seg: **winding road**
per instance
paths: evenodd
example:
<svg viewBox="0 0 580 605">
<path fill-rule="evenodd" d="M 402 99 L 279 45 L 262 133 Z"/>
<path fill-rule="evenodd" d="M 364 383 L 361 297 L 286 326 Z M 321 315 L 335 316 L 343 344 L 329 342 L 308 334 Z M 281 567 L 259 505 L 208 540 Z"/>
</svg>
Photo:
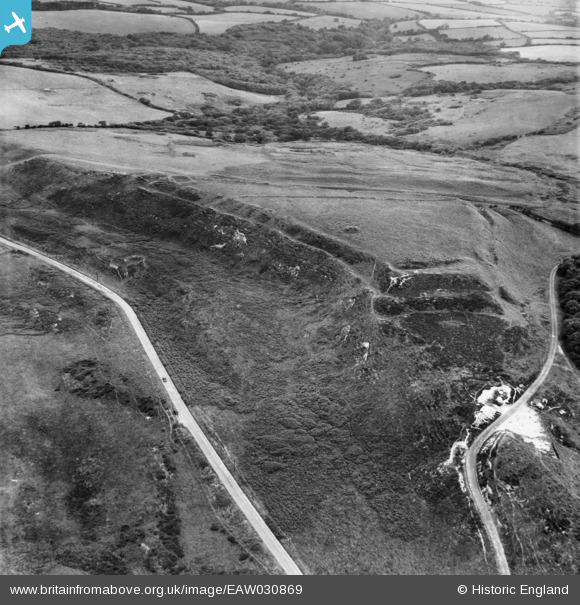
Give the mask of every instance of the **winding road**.
<svg viewBox="0 0 580 605">
<path fill-rule="evenodd" d="M 503 575 L 510 575 L 510 570 L 495 520 L 491 511 L 484 498 L 479 485 L 477 470 L 477 457 L 481 449 L 488 439 L 516 414 L 521 407 L 527 404 L 546 379 L 552 367 L 558 350 L 559 340 L 557 299 L 555 286 L 557 266 L 552 269 L 550 274 L 549 287 L 551 323 L 551 341 L 547 358 L 541 371 L 536 379 L 517 401 L 513 404 L 475 439 L 467 451 L 464 463 L 465 482 L 469 493 L 478 511 L 494 550 L 498 571 Z"/>
<path fill-rule="evenodd" d="M 288 575 L 302 575 L 302 572 L 270 529 L 230 472 L 212 445 L 184 402 L 159 357 L 138 317 L 129 304 L 115 292 L 88 276 L 33 249 L 0 236 L 0 244 L 14 250 L 18 250 L 36 258 L 44 263 L 54 267 L 98 291 L 117 305 L 123 312 L 129 321 L 174 407 L 178 414 L 177 419 L 191 434 L 214 471 L 230 495 L 264 543 L 283 571 Z"/>
</svg>

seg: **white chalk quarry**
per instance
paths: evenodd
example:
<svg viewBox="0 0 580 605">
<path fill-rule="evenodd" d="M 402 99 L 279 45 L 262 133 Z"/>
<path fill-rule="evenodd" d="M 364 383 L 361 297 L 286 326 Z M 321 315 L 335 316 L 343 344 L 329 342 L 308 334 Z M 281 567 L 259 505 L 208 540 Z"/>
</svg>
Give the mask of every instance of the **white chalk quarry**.
<svg viewBox="0 0 580 605">
<path fill-rule="evenodd" d="M 477 403 L 483 406 L 483 405 L 496 403 L 502 405 L 510 400 L 512 392 L 512 388 L 506 385 L 501 385 L 483 391 L 477 399 Z"/>
<path fill-rule="evenodd" d="M 533 444 L 536 449 L 542 453 L 547 454 L 552 451 L 552 443 L 541 421 L 539 413 L 533 408 L 526 405 L 521 408 L 505 425 L 505 430 L 522 437 L 525 442 Z"/>
</svg>

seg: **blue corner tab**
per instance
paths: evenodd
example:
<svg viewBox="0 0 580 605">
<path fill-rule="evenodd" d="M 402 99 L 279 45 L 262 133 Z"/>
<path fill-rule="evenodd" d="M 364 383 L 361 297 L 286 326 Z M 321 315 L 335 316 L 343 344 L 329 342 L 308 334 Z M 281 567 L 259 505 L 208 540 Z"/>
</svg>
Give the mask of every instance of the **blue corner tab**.
<svg viewBox="0 0 580 605">
<path fill-rule="evenodd" d="M 32 19 L 31 0 L 0 0 L 0 52 L 9 46 L 26 44 L 31 40 Z"/>
</svg>

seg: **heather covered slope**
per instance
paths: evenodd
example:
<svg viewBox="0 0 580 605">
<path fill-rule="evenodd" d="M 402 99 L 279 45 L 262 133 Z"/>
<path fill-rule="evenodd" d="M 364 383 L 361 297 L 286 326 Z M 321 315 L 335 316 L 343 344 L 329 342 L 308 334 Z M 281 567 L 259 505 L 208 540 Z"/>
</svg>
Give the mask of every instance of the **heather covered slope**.
<svg viewBox="0 0 580 605">
<path fill-rule="evenodd" d="M 236 461 L 236 468 L 266 509 L 272 525 L 289 538 L 307 569 L 320 573 L 459 573 L 485 570 L 477 528 L 454 474 L 441 473 L 439 468 L 462 429 L 472 421 L 473 409 L 469 394 L 500 374 L 511 380 L 526 381 L 539 362 L 537 352 L 542 342 L 540 299 L 516 302 L 480 273 L 469 269 L 482 264 L 476 257 L 444 270 L 425 268 L 402 287 L 389 290 L 390 277 L 402 274 L 389 268 L 387 256 L 358 250 L 271 213 L 262 216 L 248 208 L 229 208 L 227 214 L 210 206 L 216 201 L 206 181 L 199 191 L 158 177 L 87 173 L 40 159 L 5 170 L 1 184 L 9 202 L 3 209 L 4 232 L 101 276 L 137 308 L 189 406 Z M 394 316 L 373 313 L 371 297 L 378 290 L 404 308 Z M 433 299 L 432 309 L 412 302 L 424 295 Z M 517 313 L 518 304 L 526 302 L 527 322 Z M 520 219 L 502 218 L 515 229 Z M 471 304 L 490 295 L 489 305 Z"/>
</svg>

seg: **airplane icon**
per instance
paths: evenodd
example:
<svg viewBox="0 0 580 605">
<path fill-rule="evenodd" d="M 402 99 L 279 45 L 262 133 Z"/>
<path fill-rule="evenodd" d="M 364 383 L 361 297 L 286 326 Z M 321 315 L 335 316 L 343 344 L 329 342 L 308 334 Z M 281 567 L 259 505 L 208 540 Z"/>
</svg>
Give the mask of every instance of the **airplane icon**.
<svg viewBox="0 0 580 605">
<path fill-rule="evenodd" d="M 11 33 L 9 31 L 15 27 L 19 27 L 22 31 L 22 32 L 26 34 L 26 31 L 23 25 L 25 21 L 25 19 L 20 19 L 15 12 L 12 12 L 12 15 L 15 20 L 13 24 L 9 26 L 5 25 L 4 27 L 7 33 Z"/>
</svg>

